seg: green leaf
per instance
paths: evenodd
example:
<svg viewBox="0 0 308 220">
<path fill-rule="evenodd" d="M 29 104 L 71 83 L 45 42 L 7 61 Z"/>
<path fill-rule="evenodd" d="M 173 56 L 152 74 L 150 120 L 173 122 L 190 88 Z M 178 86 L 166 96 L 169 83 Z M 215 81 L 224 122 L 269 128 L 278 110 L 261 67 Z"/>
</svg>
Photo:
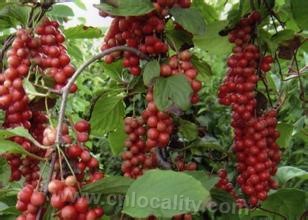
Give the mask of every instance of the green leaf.
<svg viewBox="0 0 308 220">
<path fill-rule="evenodd" d="M 14 136 L 18 136 L 26 138 L 32 142 L 33 143 L 37 143 L 37 142 L 28 131 L 23 127 L 15 127 L 17 128 L 9 129 L 0 129 L 0 138 L 2 139 L 6 139 Z"/>
<path fill-rule="evenodd" d="M 299 177 L 304 175 L 308 175 L 308 172 L 299 168 L 290 166 L 282 166 L 284 167 L 279 167 L 276 175 L 280 183 L 282 184 L 286 183 L 290 180 L 296 177 Z"/>
<path fill-rule="evenodd" d="M 194 0 L 192 6 L 199 9 L 202 13 L 203 17 L 204 17 L 206 22 L 209 23 L 210 23 L 217 20 L 219 16 L 217 11 L 216 11 L 214 7 L 204 2 L 206 1 L 203 0 Z"/>
<path fill-rule="evenodd" d="M 154 7 L 151 1 L 152 0 L 118 0 L 116 1 L 117 7 L 113 7 L 112 5 L 106 3 L 102 3 L 98 5 L 95 5 L 95 7 L 111 15 L 118 16 L 138 16 L 146 14 L 154 10 Z"/>
<path fill-rule="evenodd" d="M 275 34 L 271 37 L 271 41 L 275 42 L 276 44 L 280 44 L 285 41 L 290 40 L 294 38 L 294 30 L 286 29 L 281 31 L 280 31 Z"/>
<path fill-rule="evenodd" d="M 24 25 L 26 25 L 30 8 L 28 7 L 23 6 L 19 4 L 13 3 L 5 3 L 0 9 L 0 26 L 4 28 L 14 27 L 21 24 Z"/>
<path fill-rule="evenodd" d="M 68 40 L 68 46 L 67 50 L 69 55 L 78 61 L 83 61 L 83 53 L 77 45 L 77 42 L 75 41 L 70 40 L 69 42 Z"/>
<path fill-rule="evenodd" d="M 122 73 L 123 68 L 122 64 L 122 60 L 118 60 L 110 64 L 108 64 L 104 62 L 102 63 L 104 74 L 106 74 L 111 78 L 116 81 L 122 81 L 120 74 Z"/>
<path fill-rule="evenodd" d="M 207 190 L 211 190 L 215 185 L 218 182 L 219 178 L 217 176 L 213 175 L 210 176 L 208 175 L 203 171 L 185 171 L 186 174 L 190 175 L 202 183 L 203 187 L 207 189 Z"/>
<path fill-rule="evenodd" d="M 211 150 L 224 151 L 224 149 L 216 138 L 210 136 L 206 136 L 206 137 L 201 138 L 197 140 L 190 144 L 192 147 L 197 148 L 202 148 L 207 150 Z"/>
<path fill-rule="evenodd" d="M 74 0 L 73 2 L 81 9 L 86 10 L 87 9 L 85 3 L 82 2 L 82 0 Z"/>
<path fill-rule="evenodd" d="M 69 6 L 62 4 L 55 4 L 57 5 L 53 5 L 52 10 L 48 12 L 49 15 L 57 17 L 70 17 L 74 16 L 74 12 L 73 11 Z"/>
<path fill-rule="evenodd" d="M 123 212 L 133 217 L 140 218 L 145 218 L 153 214 L 157 217 L 171 218 L 172 216 L 185 213 L 195 213 L 204 208 L 205 204 L 210 200 L 209 193 L 198 180 L 184 173 L 171 171 L 155 170 L 150 170 L 134 182 L 128 190 L 124 203 L 124 207 Z M 183 201 L 188 201 L 183 206 Z"/>
<path fill-rule="evenodd" d="M 203 18 L 200 12 L 197 8 L 187 8 L 185 9 L 177 7 L 175 7 L 170 10 L 170 14 L 174 17 L 175 21 L 176 22 L 180 24 L 184 29 L 188 31 L 194 35 L 204 36 L 205 32 L 205 23 Z"/>
<path fill-rule="evenodd" d="M 108 140 L 110 144 L 111 150 L 114 155 L 119 155 L 120 152 L 122 152 L 125 140 L 126 140 L 127 136 L 127 135 L 124 130 L 124 126 L 122 122 L 117 129 L 116 127 L 116 130 L 112 132 L 108 135 Z"/>
<path fill-rule="evenodd" d="M 291 0 L 290 2 L 291 6 L 291 10 L 294 18 L 299 27 L 305 30 L 307 30 L 308 28 L 308 16 L 307 18 L 308 10 L 308 1 L 300 0 Z"/>
<path fill-rule="evenodd" d="M 144 84 L 148 86 L 149 85 L 151 84 L 154 78 L 159 77 L 160 73 L 160 65 L 158 61 L 157 60 L 153 60 L 147 63 L 146 64 L 144 68 L 143 74 L 143 78 Z"/>
<path fill-rule="evenodd" d="M 272 194 L 262 203 L 261 208 L 265 209 L 266 210 L 270 210 L 271 212 L 278 213 L 286 217 L 286 219 L 300 219 L 300 216 L 304 213 L 305 209 L 305 191 L 300 190 L 296 189 L 281 189 Z M 257 209 L 256 211 L 251 213 L 250 217 L 263 215 L 264 216 L 271 217 L 275 219 L 277 218 L 277 214 L 272 214 L 268 212 L 260 210 Z"/>
<path fill-rule="evenodd" d="M 12 141 L 6 140 L 0 140 L 0 154 L 7 153 L 14 153 L 26 155 L 39 159 L 40 158 L 30 153 L 24 149 L 23 150 L 22 146 Z"/>
<path fill-rule="evenodd" d="M 118 94 L 109 92 L 109 94 L 105 93 L 99 98 L 95 104 L 91 117 L 90 122 L 92 126 L 92 134 L 98 136 L 102 136 L 106 132 L 112 131 L 117 128 L 122 122 L 123 124 L 124 112 L 123 94 Z"/>
<path fill-rule="evenodd" d="M 120 176 L 109 176 L 111 177 L 106 177 L 93 183 L 85 185 L 86 186 L 82 187 L 82 192 L 85 193 L 99 193 L 104 195 L 113 194 L 124 194 L 126 193 L 128 189 L 134 181 L 134 180 L 131 179 L 126 177 Z"/>
<path fill-rule="evenodd" d="M 291 125 L 284 123 L 280 123 L 277 125 L 277 129 L 280 133 L 280 136 L 277 141 L 277 143 L 280 147 L 285 148 L 287 148 L 289 146 L 292 135 L 292 134 L 294 127 Z"/>
<path fill-rule="evenodd" d="M 71 40 L 72 39 L 85 39 L 100 38 L 102 35 L 102 31 L 98 28 L 83 25 L 79 25 L 77 26 L 68 28 L 64 30 L 64 34 L 66 37 L 67 38 Z"/>
<path fill-rule="evenodd" d="M 187 110 L 190 106 L 190 97 L 192 93 L 192 90 L 190 85 L 187 80 L 183 74 L 178 74 L 180 75 L 176 75 L 166 78 L 161 77 L 157 79 L 154 85 L 154 100 L 157 106 L 160 110 L 165 110 L 170 107 L 174 104 L 183 110 Z"/>
<path fill-rule="evenodd" d="M 211 67 L 205 60 L 201 59 L 194 55 L 192 57 L 192 62 L 194 66 L 198 71 L 198 79 L 202 81 L 203 82 L 208 82 L 209 80 L 209 76 L 213 75 Z"/>
<path fill-rule="evenodd" d="M 179 131 L 182 136 L 189 141 L 195 140 L 198 136 L 198 129 L 197 125 L 191 122 L 186 120 L 180 119 L 179 123 L 180 121 Z"/>
<path fill-rule="evenodd" d="M 225 28 L 227 23 L 224 21 L 217 21 L 207 25 L 207 31 L 206 35 L 201 37 L 197 36 L 193 39 L 195 46 L 200 48 L 201 49 L 206 51 L 211 54 L 220 56 L 230 54 L 232 46 L 228 41 L 227 37 L 223 37 L 219 35 L 220 31 Z"/>
<path fill-rule="evenodd" d="M 184 30 L 179 30 L 172 28 L 174 29 L 167 29 L 166 32 L 166 36 L 169 46 L 173 48 L 172 49 L 176 51 L 181 49 L 183 45 L 192 45 L 192 37 L 190 33 Z"/>
</svg>

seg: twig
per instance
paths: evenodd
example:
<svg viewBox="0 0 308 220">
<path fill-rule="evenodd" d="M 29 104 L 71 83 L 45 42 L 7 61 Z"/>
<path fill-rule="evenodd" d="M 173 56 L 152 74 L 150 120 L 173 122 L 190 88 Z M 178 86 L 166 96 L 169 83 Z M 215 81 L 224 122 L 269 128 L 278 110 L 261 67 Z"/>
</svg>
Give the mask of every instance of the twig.
<svg viewBox="0 0 308 220">
<path fill-rule="evenodd" d="M 61 99 L 62 97 L 60 108 L 57 127 L 56 132 L 56 138 L 55 143 L 56 149 L 55 147 L 52 153 L 51 164 L 50 172 L 46 183 L 43 190 L 44 194 L 47 195 L 48 193 L 48 184 L 51 180 L 53 175 L 55 165 L 57 156 L 57 152 L 61 152 L 64 156 L 65 157 L 64 153 L 61 148 L 63 147 L 63 144 L 61 136 L 62 132 L 62 127 L 65 114 L 65 110 L 68 96 L 70 92 L 70 90 L 72 86 L 80 74 L 91 64 L 107 55 L 108 55 L 116 51 L 127 51 L 131 52 L 144 59 L 148 59 L 142 52 L 134 48 L 129 47 L 125 46 L 117 46 L 119 47 L 114 47 L 106 50 L 96 55 L 90 59 L 78 68 L 74 74 L 70 79 L 66 85 L 66 86 L 62 88 L 61 93 L 62 94 Z M 43 211 L 43 207 L 41 207 L 38 213 L 36 220 L 40 220 Z"/>
<path fill-rule="evenodd" d="M 262 80 L 263 83 L 265 87 L 268 100 L 271 106 L 272 108 L 273 106 L 273 104 L 270 97 L 270 92 L 266 81 L 265 77 L 261 76 Z"/>
<path fill-rule="evenodd" d="M 163 154 L 162 149 L 158 147 L 155 152 L 156 152 L 156 158 L 158 162 L 158 163 L 162 168 L 167 169 L 171 169 L 171 164 L 164 159 L 162 155 Z"/>
<path fill-rule="evenodd" d="M 294 53 L 293 57 L 294 55 L 294 60 L 296 68 L 296 70 L 298 77 L 300 88 L 301 92 L 300 94 L 300 99 L 301 97 L 302 101 L 305 101 L 305 97 L 304 86 L 300 75 L 300 71 L 297 59 L 297 51 L 296 49 Z"/>
<path fill-rule="evenodd" d="M 61 90 L 58 90 L 47 87 L 37 84 L 31 84 L 34 86 L 47 91 L 47 93 L 52 93 L 57 95 L 61 95 L 62 94 Z"/>
<path fill-rule="evenodd" d="M 134 53 L 138 56 L 145 59 L 148 59 L 142 52 L 134 48 L 129 47 L 125 46 L 118 46 L 106 50 L 96 55 L 90 59 L 77 69 L 73 76 L 72 76 L 68 82 L 65 87 L 62 88 L 62 98 L 60 106 L 56 136 L 56 144 L 60 144 L 62 142 L 61 137 L 63 120 L 64 120 L 65 111 L 67 100 L 70 90 L 71 87 L 82 72 L 85 69 L 91 64 L 99 59 L 103 58 L 105 56 L 117 51 L 128 51 Z"/>
<path fill-rule="evenodd" d="M 10 34 L 12 35 L 9 35 L 0 51 L 0 68 L 2 73 L 3 69 L 3 61 L 4 55 L 7 50 L 11 45 L 13 42 L 15 38 L 15 34 Z"/>
<path fill-rule="evenodd" d="M 55 165 L 57 156 L 56 152 L 55 150 L 52 154 L 51 162 L 50 167 L 50 169 L 47 181 L 45 184 L 43 191 L 43 192 L 46 196 L 48 193 L 48 184 L 51 180 L 53 175 Z M 45 208 L 41 207 L 38 212 L 36 219 L 37 220 L 41 220 L 42 215 L 43 213 L 43 209 Z"/>
<path fill-rule="evenodd" d="M 268 4 L 267 0 L 262 1 L 264 2 L 266 7 L 270 14 L 272 16 L 276 19 L 283 28 L 285 27 L 285 22 L 281 21 L 281 19 L 279 17 Z"/>
</svg>

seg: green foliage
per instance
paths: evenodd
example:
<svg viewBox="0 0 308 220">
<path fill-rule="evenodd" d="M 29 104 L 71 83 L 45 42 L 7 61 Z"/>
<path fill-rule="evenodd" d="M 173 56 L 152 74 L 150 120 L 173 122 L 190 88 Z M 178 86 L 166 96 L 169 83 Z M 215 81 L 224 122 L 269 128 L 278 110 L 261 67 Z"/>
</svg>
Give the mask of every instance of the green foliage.
<svg viewBox="0 0 308 220">
<path fill-rule="evenodd" d="M 71 40 L 72 39 L 84 39 L 88 38 L 89 39 L 94 38 L 98 38 L 102 36 L 102 31 L 98 28 L 85 26 L 83 25 L 77 25 L 79 26 L 71 27 L 69 28 L 64 30 L 64 34 L 66 37 L 67 38 Z"/>
<path fill-rule="evenodd" d="M 174 17 L 175 21 L 176 22 L 180 24 L 183 28 L 194 35 L 201 36 L 199 37 L 204 36 L 205 32 L 205 24 L 202 16 L 200 12 L 197 8 L 192 8 L 184 9 L 175 7 L 170 10 L 171 15 Z"/>
<path fill-rule="evenodd" d="M 154 86 L 154 100 L 157 106 L 160 110 L 165 110 L 173 105 L 183 110 L 187 110 L 190 106 L 190 95 L 192 94 L 192 90 L 190 85 L 184 75 L 180 74 L 178 75 L 177 75 L 166 78 L 161 77 L 156 80 Z"/>
<path fill-rule="evenodd" d="M 148 62 L 145 66 L 143 72 L 143 78 L 144 84 L 148 86 L 149 85 L 152 83 L 153 79 L 157 78 L 160 74 L 160 64 L 155 60 Z"/>
<path fill-rule="evenodd" d="M 135 181 L 128 190 L 125 200 L 123 212 L 137 218 L 144 218 L 154 213 L 158 217 L 170 218 L 175 215 L 190 212 L 194 213 L 203 208 L 209 200 L 209 192 L 203 187 L 201 183 L 189 175 L 172 171 L 151 170 L 146 173 Z M 189 199 L 189 204 L 184 205 L 180 205 L 181 201 L 183 201 Z M 151 205 L 151 201 L 155 203 L 156 205 Z"/>
<path fill-rule="evenodd" d="M 152 4 L 150 0 L 119 0 L 121 1 L 116 1 L 116 7 L 106 3 L 102 3 L 98 5 L 95 5 L 95 7 L 106 12 L 109 14 L 117 16 L 134 16 L 143 15 L 148 13 L 154 10 L 153 4 Z"/>
<path fill-rule="evenodd" d="M 102 95 L 100 97 L 96 102 L 92 113 L 90 122 L 92 126 L 92 134 L 99 137 L 103 136 L 104 133 L 112 131 L 117 128 L 122 122 L 123 124 L 124 114 L 124 109 L 123 96 L 122 94 L 112 93 L 108 92 L 110 93 L 105 93 Z"/>
</svg>

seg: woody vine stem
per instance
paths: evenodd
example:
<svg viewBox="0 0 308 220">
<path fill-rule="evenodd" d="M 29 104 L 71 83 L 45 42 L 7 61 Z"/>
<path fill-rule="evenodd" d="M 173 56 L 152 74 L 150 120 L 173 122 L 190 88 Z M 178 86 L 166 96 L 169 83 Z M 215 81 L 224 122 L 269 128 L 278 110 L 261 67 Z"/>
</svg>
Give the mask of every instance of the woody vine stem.
<svg viewBox="0 0 308 220">
<path fill-rule="evenodd" d="M 73 76 L 69 79 L 68 83 L 63 87 L 59 94 L 61 95 L 61 101 L 59 113 L 57 126 L 56 131 L 56 135 L 55 146 L 51 155 L 50 169 L 46 183 L 45 183 L 43 191 L 46 196 L 48 192 L 48 183 L 51 181 L 53 174 L 57 157 L 57 153 L 56 150 L 59 146 L 59 148 L 63 147 L 63 142 L 61 137 L 62 131 L 63 122 L 65 117 L 65 114 L 66 106 L 71 87 L 83 71 L 90 65 L 100 59 L 114 52 L 123 51 L 127 51 L 135 54 L 140 57 L 144 59 L 148 59 L 146 55 L 145 55 L 140 51 L 134 48 L 125 46 L 118 46 L 111 48 L 104 51 L 96 55 L 91 58 L 77 69 Z M 43 208 L 41 208 L 37 216 L 37 220 L 40 220 L 41 218 Z"/>
</svg>

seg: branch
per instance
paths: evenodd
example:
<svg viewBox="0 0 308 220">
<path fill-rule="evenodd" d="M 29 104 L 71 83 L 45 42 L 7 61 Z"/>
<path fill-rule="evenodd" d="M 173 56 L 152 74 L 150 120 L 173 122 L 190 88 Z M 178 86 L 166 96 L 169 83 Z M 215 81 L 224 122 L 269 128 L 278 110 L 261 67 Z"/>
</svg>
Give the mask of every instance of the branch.
<svg viewBox="0 0 308 220">
<path fill-rule="evenodd" d="M 69 80 L 65 87 L 62 88 L 62 98 L 60 106 L 58 121 L 56 136 L 56 144 L 61 144 L 62 140 L 61 141 L 62 126 L 65 114 L 65 110 L 68 96 L 70 92 L 70 89 L 78 77 L 89 65 L 102 58 L 105 56 L 117 51 L 127 51 L 131 52 L 144 59 L 148 59 L 142 52 L 134 48 L 129 47 L 125 46 L 118 46 L 106 50 L 96 55 L 90 59 L 78 68 L 74 74 Z"/>
<path fill-rule="evenodd" d="M 171 169 L 171 164 L 165 160 L 165 159 L 162 154 L 163 154 L 162 149 L 158 147 L 158 148 L 155 149 L 156 154 L 156 158 L 158 163 L 162 168 L 167 169 Z"/>
<path fill-rule="evenodd" d="M 0 69 L 2 73 L 3 69 L 3 61 L 4 55 L 7 50 L 11 45 L 13 42 L 15 38 L 15 34 L 10 34 L 12 35 L 9 35 L 0 51 Z"/>
<path fill-rule="evenodd" d="M 56 161 L 57 157 L 56 151 L 55 150 L 52 154 L 51 162 L 50 166 L 50 170 L 49 172 L 47 181 L 44 186 L 43 193 L 44 193 L 46 197 L 48 193 L 48 185 L 49 183 L 52 179 L 53 174 Z M 43 214 L 44 207 L 41 207 L 38 212 L 36 219 L 37 220 L 41 220 L 41 218 Z"/>
<path fill-rule="evenodd" d="M 62 127 L 65 114 L 65 110 L 68 96 L 70 92 L 70 90 L 72 86 L 78 77 L 89 65 L 102 58 L 105 56 L 117 51 L 128 51 L 133 53 L 142 58 L 147 59 L 148 59 L 142 52 L 134 48 L 129 47 L 125 46 L 117 46 L 119 47 L 114 47 L 106 50 L 96 55 L 90 59 L 78 68 L 74 74 L 69 80 L 67 84 L 63 87 L 61 91 L 62 97 L 59 114 L 57 127 L 56 134 L 55 146 L 60 148 L 58 150 L 61 149 L 62 145 L 62 140 L 61 136 L 62 132 Z M 49 175 L 46 183 L 45 183 L 43 191 L 46 196 L 48 193 L 48 184 L 52 179 L 57 156 L 57 149 L 53 149 L 52 155 Z M 37 215 L 36 220 L 40 220 L 43 214 L 43 207 L 41 207 Z"/>
</svg>

